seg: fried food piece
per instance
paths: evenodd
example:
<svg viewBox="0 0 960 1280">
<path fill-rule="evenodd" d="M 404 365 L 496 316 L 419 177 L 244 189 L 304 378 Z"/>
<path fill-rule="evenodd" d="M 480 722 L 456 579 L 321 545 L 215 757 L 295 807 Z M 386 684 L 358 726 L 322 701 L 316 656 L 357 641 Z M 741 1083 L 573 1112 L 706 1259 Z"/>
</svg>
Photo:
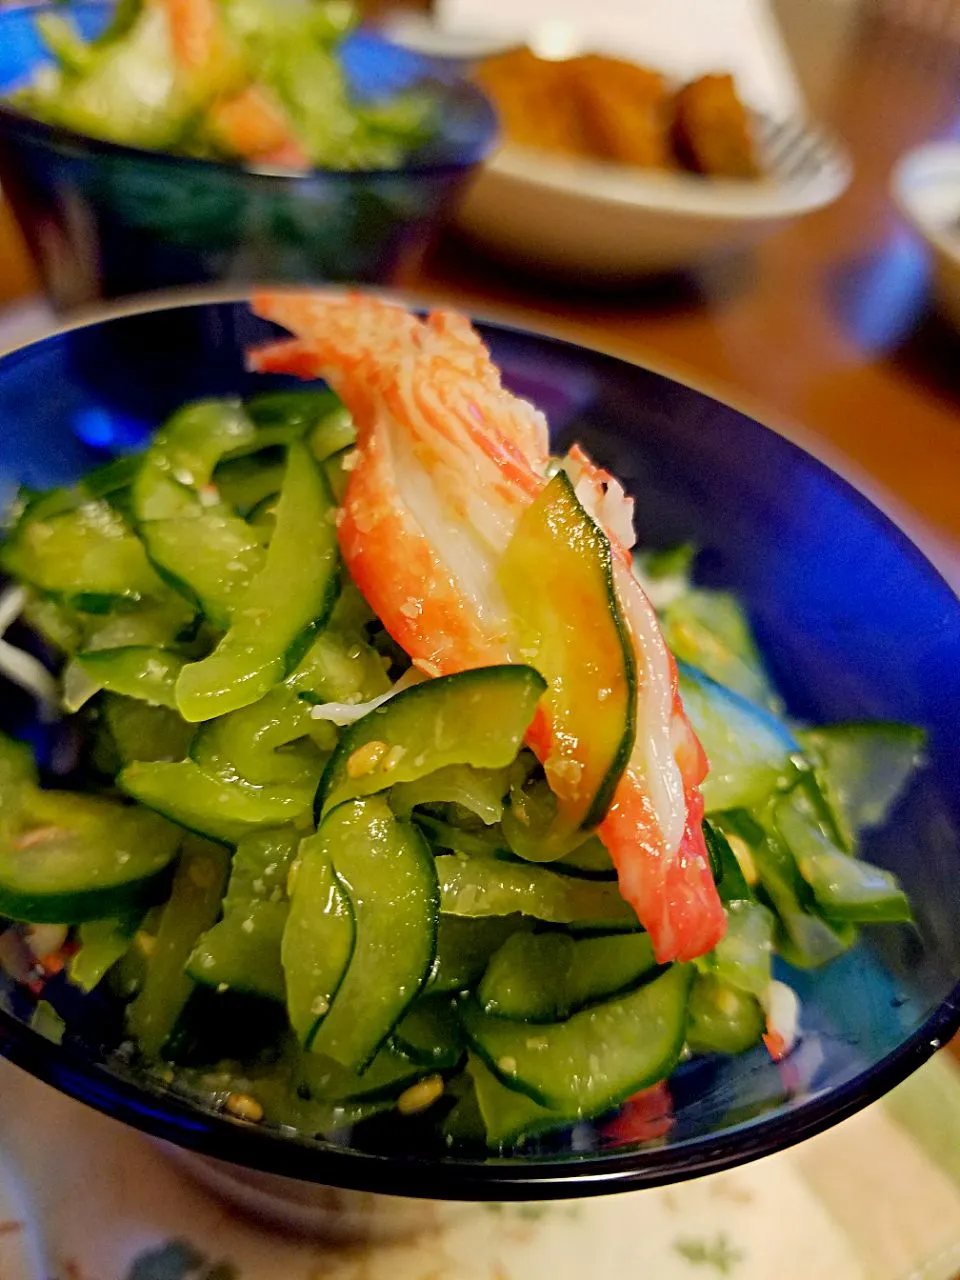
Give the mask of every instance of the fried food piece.
<svg viewBox="0 0 960 1280">
<path fill-rule="evenodd" d="M 599 55 L 584 55 L 565 63 L 572 92 L 579 107 L 584 130 L 594 155 L 642 168 L 676 168 L 671 139 L 673 112 L 671 97 L 665 77 L 655 71 L 621 60 Z"/>
<path fill-rule="evenodd" d="M 736 92 L 732 75 L 707 75 L 687 85 L 676 94 L 675 102 L 674 140 L 678 156 L 686 167 L 705 175 L 735 178 L 756 178 L 760 172 L 748 115 Z"/>
<path fill-rule="evenodd" d="M 475 79 L 491 98 L 498 112 L 503 132 L 508 140 L 521 145 L 580 155 L 594 154 L 585 133 L 580 110 L 570 91 L 567 63 L 540 59 L 526 47 L 485 59 L 475 71 Z"/>
</svg>

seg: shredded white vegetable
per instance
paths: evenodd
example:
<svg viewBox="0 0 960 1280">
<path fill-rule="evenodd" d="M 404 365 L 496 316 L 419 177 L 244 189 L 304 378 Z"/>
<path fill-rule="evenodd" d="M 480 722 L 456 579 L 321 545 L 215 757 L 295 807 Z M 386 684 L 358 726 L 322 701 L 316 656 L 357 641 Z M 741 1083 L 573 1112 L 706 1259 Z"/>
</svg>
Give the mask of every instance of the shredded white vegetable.
<svg viewBox="0 0 960 1280">
<path fill-rule="evenodd" d="M 0 596 L 0 673 L 30 694 L 37 700 L 40 718 L 48 722 L 58 719 L 59 713 L 59 692 L 56 680 L 40 661 L 30 654 L 11 645 L 2 638 L 8 628 L 17 620 L 25 605 L 26 595 L 22 587 L 10 586 Z"/>
<path fill-rule="evenodd" d="M 424 681 L 426 677 L 416 667 L 411 667 L 387 692 L 373 699 L 359 703 L 329 702 L 313 706 L 311 714 L 313 718 L 329 721 L 341 727 L 354 723 L 372 710 L 381 705 L 399 693 Z"/>
<path fill-rule="evenodd" d="M 784 1054 L 790 1053 L 800 1035 L 800 1001 L 795 991 L 785 983 L 773 979 L 759 998 L 766 1015 L 768 1031 L 777 1034 L 781 1038 Z"/>
</svg>

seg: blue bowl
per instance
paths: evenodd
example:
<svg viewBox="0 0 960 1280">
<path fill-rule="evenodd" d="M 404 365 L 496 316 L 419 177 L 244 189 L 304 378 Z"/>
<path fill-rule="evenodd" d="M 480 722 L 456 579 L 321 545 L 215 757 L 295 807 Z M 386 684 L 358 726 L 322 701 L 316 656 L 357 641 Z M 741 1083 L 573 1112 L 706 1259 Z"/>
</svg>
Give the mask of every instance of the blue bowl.
<svg viewBox="0 0 960 1280">
<path fill-rule="evenodd" d="M 346 42 L 342 58 L 353 95 L 369 101 L 405 89 L 423 88 L 438 102 L 438 132 L 398 169 L 374 172 L 314 170 L 304 174 L 261 173 L 238 165 L 170 155 L 107 143 L 35 121 L 0 101 L 0 181 L 16 213 L 54 306 L 61 310 L 105 298 L 212 282 L 355 281 L 382 283 L 422 251 L 473 167 L 487 154 L 496 137 L 496 118 L 485 96 L 448 64 L 425 59 L 392 45 L 369 32 L 357 31 Z M 111 17 L 113 2 L 79 2 L 0 10 L 0 98 L 27 81 L 49 58 L 37 33 L 34 19 L 46 10 L 68 11 L 85 37 L 96 37 Z"/>
<path fill-rule="evenodd" d="M 343 1144 L 291 1137 L 212 1113 L 138 1080 L 110 1050 L 111 1010 L 60 986 L 49 995 L 69 1025 L 58 1046 L 28 1028 L 32 996 L 8 983 L 0 992 L 0 1052 L 60 1089 L 151 1134 L 222 1160 L 327 1184 L 407 1195 L 492 1199 L 574 1196 L 665 1182 L 731 1166 L 806 1138 L 877 1098 L 921 1064 L 960 1025 L 960 735 L 960 601 L 902 533 L 850 486 L 802 450 L 738 412 L 663 376 L 569 344 L 495 326 L 480 325 L 508 385 L 545 409 L 560 448 L 577 439 L 621 477 L 637 499 L 640 541 L 655 546 L 692 538 L 704 548 L 699 567 L 704 584 L 731 588 L 744 601 L 792 713 L 817 722 L 877 716 L 920 724 L 929 732 L 929 761 L 885 828 L 867 840 L 866 854 L 901 877 L 916 911 L 917 927 L 868 928 L 856 949 L 817 974 L 789 974 L 803 1001 L 804 1041 L 779 1069 L 760 1048 L 736 1059 L 702 1058 L 683 1065 L 670 1081 L 677 1121 L 661 1143 L 610 1145 L 592 1124 L 533 1146 L 520 1158 L 469 1159 L 432 1146 L 410 1118 L 388 1140 L 356 1132 Z M 290 381 L 246 373 L 242 352 L 278 332 L 238 301 L 126 315 L 63 333 L 0 360 L 0 499 L 9 497 L 17 481 L 39 487 L 69 481 L 108 455 L 137 445 L 179 402 L 196 396 L 252 392 Z M 10 731 L 43 736 L 26 699 L 5 688 L 0 696 L 0 724 Z"/>
</svg>

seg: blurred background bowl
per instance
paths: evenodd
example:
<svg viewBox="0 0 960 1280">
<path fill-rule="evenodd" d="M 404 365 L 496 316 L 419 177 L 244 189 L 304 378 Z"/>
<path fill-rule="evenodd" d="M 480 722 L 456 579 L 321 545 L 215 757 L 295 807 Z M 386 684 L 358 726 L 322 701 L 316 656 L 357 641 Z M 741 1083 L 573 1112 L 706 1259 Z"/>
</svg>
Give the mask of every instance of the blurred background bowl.
<svg viewBox="0 0 960 1280">
<path fill-rule="evenodd" d="M 353 94 L 366 99 L 422 86 L 439 100 L 438 132 L 400 168 L 387 171 L 270 171 L 119 146 L 41 123 L 0 102 L 0 181 L 20 222 L 51 302 L 59 310 L 128 294 L 215 282 L 348 281 L 383 282 L 422 253 L 433 229 L 448 211 L 469 171 L 486 155 L 496 135 L 496 118 L 484 95 L 453 69 L 397 47 L 362 30 L 347 39 L 341 56 Z M 34 26 L 37 15 L 46 11 L 69 12 L 84 37 L 94 38 L 108 23 L 114 4 L 95 2 L 29 6 L 0 11 L 0 97 L 26 81 L 49 59 Z"/>
<path fill-rule="evenodd" d="M 927 244 L 931 254 L 934 291 L 941 310 L 960 330 L 960 142 L 944 142 L 925 145 L 907 154 L 895 168 L 892 180 L 892 194 L 902 213 Z"/>
<path fill-rule="evenodd" d="M 564 157 L 510 144 L 501 147 L 478 171 L 460 205 L 456 221 L 467 237 L 497 257 L 555 276 L 602 281 L 622 280 L 691 267 L 710 256 L 749 247 L 788 221 L 826 206 L 842 196 L 850 181 L 853 167 L 842 145 L 802 120 L 779 122 L 758 115 L 755 124 L 762 179 L 736 180 L 639 170 L 607 162 Z"/>
<path fill-rule="evenodd" d="M 670 1079 L 673 1126 L 654 1140 L 638 1140 L 600 1120 L 536 1140 L 506 1158 L 448 1149 L 427 1120 L 398 1115 L 324 1140 L 229 1118 L 209 1095 L 183 1094 L 146 1078 L 116 1049 L 124 1034 L 118 1002 L 99 988 L 85 998 L 59 974 L 41 992 L 67 1024 L 61 1040 L 48 1039 L 30 1024 L 40 995 L 0 971 L 0 1052 L 43 1080 L 134 1127 L 246 1171 L 191 1166 L 252 1208 L 257 1190 L 281 1195 L 283 1187 L 249 1176 L 253 1169 L 342 1188 L 449 1199 L 532 1199 L 589 1195 L 697 1176 L 767 1154 L 828 1127 L 881 1095 L 926 1060 L 960 1024 L 960 742 L 955 725 L 960 698 L 960 600 L 892 522 L 816 458 L 738 411 L 663 375 L 585 348 L 512 328 L 479 325 L 509 389 L 534 401 L 547 413 L 558 453 L 578 440 L 637 497 L 638 536 L 644 546 L 669 546 L 688 538 L 700 546 L 698 581 L 735 591 L 746 608 L 790 713 L 807 720 L 892 719 L 922 725 L 928 734 L 928 762 L 887 823 L 864 839 L 864 856 L 898 874 L 912 901 L 917 924 L 865 928 L 857 947 L 820 971 L 779 970 L 801 997 L 803 1039 L 779 1066 L 761 1045 L 738 1057 L 704 1056 L 683 1063 Z M 247 372 L 243 352 L 277 334 L 242 301 L 147 310 L 131 304 L 101 322 L 68 330 L 0 359 L 0 502 L 8 501 L 19 481 L 36 488 L 69 482 L 155 428 L 182 401 L 203 396 L 252 393 L 292 382 Z M 51 737 L 26 695 L 5 683 L 0 690 L 0 727 L 43 746 Z"/>
</svg>

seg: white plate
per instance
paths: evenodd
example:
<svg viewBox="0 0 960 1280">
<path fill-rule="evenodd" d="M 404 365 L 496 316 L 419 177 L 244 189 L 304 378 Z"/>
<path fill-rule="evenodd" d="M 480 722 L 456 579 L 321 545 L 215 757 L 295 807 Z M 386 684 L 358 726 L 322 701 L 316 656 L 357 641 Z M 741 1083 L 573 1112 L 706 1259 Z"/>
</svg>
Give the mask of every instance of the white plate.
<svg viewBox="0 0 960 1280">
<path fill-rule="evenodd" d="M 655 173 L 609 163 L 557 156 L 541 151 L 505 145 L 477 172 L 456 215 L 460 229 L 491 253 L 529 268 L 569 277 L 614 280 L 688 267 L 713 254 L 751 245 L 782 223 L 830 204 L 846 190 L 853 170 L 843 146 L 802 121 L 777 122 L 758 117 L 759 148 L 765 177 L 755 182 L 709 179 L 688 175 Z"/>
<path fill-rule="evenodd" d="M 901 212 L 925 240 L 931 251 L 935 292 L 943 311 L 960 330 L 960 142 L 927 144 L 907 154 L 896 166 L 891 182 L 892 194 Z"/>
</svg>

